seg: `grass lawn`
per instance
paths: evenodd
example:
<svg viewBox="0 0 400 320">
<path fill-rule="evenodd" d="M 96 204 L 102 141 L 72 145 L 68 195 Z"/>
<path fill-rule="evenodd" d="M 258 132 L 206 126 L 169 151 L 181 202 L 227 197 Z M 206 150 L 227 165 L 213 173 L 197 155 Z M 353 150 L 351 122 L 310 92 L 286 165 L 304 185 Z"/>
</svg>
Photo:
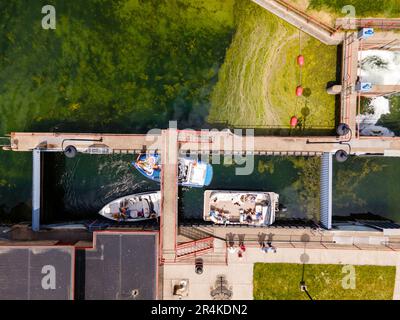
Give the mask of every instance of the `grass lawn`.
<svg viewBox="0 0 400 320">
<path fill-rule="evenodd" d="M 288 129 L 290 119 L 294 114 L 300 119 L 301 129 L 305 130 L 322 129 L 333 129 L 335 125 L 335 98 L 326 93 L 327 82 L 336 81 L 337 48 L 333 46 L 327 46 L 305 34 L 285 22 L 252 2 L 247 0 L 235 3 L 236 33 L 232 43 L 227 53 L 225 61 L 219 73 L 219 80 L 213 91 L 211 98 L 211 109 L 208 119 L 210 123 L 226 123 L 231 126 L 242 127 L 281 128 Z M 300 69 L 297 65 L 296 59 L 300 52 L 300 36 L 301 40 L 302 53 L 305 57 L 306 62 L 302 72 L 302 84 L 305 89 L 305 96 L 300 98 L 295 96 L 295 89 L 300 83 Z"/>
<path fill-rule="evenodd" d="M 377 17 L 396 18 L 400 17 L 400 5 L 399 0 L 377 0 L 373 1 L 361 0 L 285 0 L 289 3 L 300 9 L 307 11 L 311 15 L 326 23 L 330 24 L 334 27 L 336 18 L 347 17 L 347 12 L 343 13 L 342 8 L 349 5 L 354 6 L 355 10 L 356 18 L 366 18 L 370 17 L 372 18 Z"/>
<path fill-rule="evenodd" d="M 315 10 L 327 9 L 335 14 L 339 17 L 344 15 L 342 12 L 342 8 L 345 6 L 351 5 L 355 7 L 356 13 L 356 17 L 400 17 L 400 4 L 398 0 L 376 0 L 372 1 L 360 0 L 310 0 L 310 9 L 317 9 Z"/>
<path fill-rule="evenodd" d="M 304 278 L 306 282 L 308 291 L 314 300 L 392 300 L 394 289 L 396 268 L 391 266 L 354 266 L 356 279 L 355 282 L 355 289 L 344 289 L 342 286 L 342 280 L 350 274 L 347 272 L 342 272 L 344 265 L 305 265 Z M 305 293 L 300 291 L 299 284 L 302 278 L 303 264 L 274 264 L 256 263 L 254 266 L 254 287 L 253 291 L 254 299 L 259 300 L 301 300 L 308 299 Z"/>
</svg>

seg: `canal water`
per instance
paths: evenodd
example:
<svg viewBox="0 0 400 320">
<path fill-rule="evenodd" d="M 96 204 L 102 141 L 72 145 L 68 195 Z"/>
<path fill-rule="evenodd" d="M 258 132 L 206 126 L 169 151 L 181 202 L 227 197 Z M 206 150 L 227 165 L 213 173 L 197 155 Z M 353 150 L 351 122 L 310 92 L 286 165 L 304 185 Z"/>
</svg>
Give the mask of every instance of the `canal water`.
<svg viewBox="0 0 400 320">
<path fill-rule="evenodd" d="M 31 217 L 31 199 L 32 177 L 32 154 L 23 152 L 21 153 L 0 151 L 0 224 L 5 223 L 19 222 L 28 220 L 29 221 Z"/>
<path fill-rule="evenodd" d="M 66 158 L 63 154 L 57 153 L 49 153 L 45 155 L 45 164 L 46 172 L 43 183 L 44 185 L 44 222 L 59 222 L 85 220 L 93 220 L 100 217 L 97 213 L 104 205 L 117 198 L 130 194 L 151 191 L 159 191 L 161 186 L 157 183 L 144 177 L 131 165 L 131 161 L 136 159 L 135 155 L 98 155 L 78 154 L 78 156 L 72 159 Z"/>
<path fill-rule="evenodd" d="M 318 213 L 307 210 L 309 201 L 304 198 L 304 191 L 300 182 L 303 170 L 298 164 L 299 160 L 303 163 L 319 163 L 319 158 L 300 158 L 284 157 L 256 156 L 254 159 L 254 170 L 248 175 L 238 175 L 236 170 L 244 166 L 236 164 L 229 157 L 227 162 L 222 156 L 220 159 L 220 164 L 213 164 L 214 172 L 214 177 L 211 185 L 206 188 L 209 190 L 238 190 L 249 191 L 253 190 L 262 191 L 270 191 L 278 193 L 280 197 L 280 203 L 287 208 L 287 212 L 282 212 L 277 215 L 277 219 L 289 219 L 296 218 L 308 220 L 314 218 L 318 219 Z M 181 188 L 179 196 L 179 203 L 182 220 L 188 219 L 201 220 L 203 216 L 203 189 L 185 188 Z M 319 170 L 317 170 L 314 177 L 315 181 L 319 181 Z M 312 203 L 313 194 L 310 194 L 310 203 Z"/>
<path fill-rule="evenodd" d="M 160 185 L 142 176 L 130 163 L 136 155 L 90 155 L 80 154 L 75 158 L 71 159 L 65 158 L 62 154 L 48 153 L 45 157 L 44 197 L 45 203 L 44 223 L 92 219 L 100 218 L 96 213 L 107 203 L 116 198 L 129 194 L 148 191 L 155 191 L 160 189 Z M 240 165 L 228 164 L 221 157 L 220 164 L 213 164 L 214 176 L 212 183 L 207 189 L 273 191 L 279 194 L 281 203 L 287 207 L 287 212 L 276 218 L 294 218 L 309 219 L 313 218 L 306 210 L 308 200 L 304 200 L 298 190 L 302 169 L 295 167 L 294 158 L 284 157 L 260 157 L 254 158 L 254 171 L 249 175 L 237 175 L 235 170 Z M 203 195 L 205 188 L 193 188 L 179 187 L 179 209 L 181 221 L 186 220 L 201 220 L 203 212 Z M 319 174 L 317 170 L 315 180 L 319 180 Z M 304 158 L 305 163 L 310 160 Z M 316 159 L 310 158 L 311 162 Z"/>
<path fill-rule="evenodd" d="M 220 158 L 220 164 L 213 164 L 214 176 L 211 185 L 205 188 L 209 190 L 233 190 L 256 191 L 269 191 L 278 193 L 280 197 L 280 203 L 287 207 L 287 211 L 277 216 L 277 219 L 289 218 L 312 219 L 313 215 L 306 212 L 306 205 L 300 196 L 297 187 L 301 169 L 296 169 L 292 161 L 293 159 L 289 157 L 256 156 L 254 159 L 254 170 L 248 175 L 240 175 L 236 174 L 236 169 L 244 166 L 242 165 L 237 165 L 228 161 L 225 162 L 223 157 Z M 181 215 L 181 219 L 202 220 L 203 214 L 203 199 L 204 189 L 190 188 L 181 188 L 179 194 L 179 202 Z M 319 172 L 316 172 L 316 179 L 319 180 Z"/>
<path fill-rule="evenodd" d="M 79 154 L 75 159 L 69 159 L 60 153 L 46 153 L 44 157 L 45 164 L 44 187 L 44 222 L 48 223 L 96 219 L 98 210 L 107 203 L 116 198 L 133 193 L 160 190 L 160 185 L 144 177 L 131 166 L 130 162 L 135 159 L 135 155 L 95 155 Z M 250 175 L 237 175 L 235 169 L 244 165 L 237 165 L 220 158 L 220 164 L 213 164 L 214 177 L 210 187 L 200 189 L 179 187 L 179 202 L 180 221 L 202 220 L 203 211 L 203 194 L 205 189 L 234 190 L 249 190 L 272 191 L 280 194 L 280 202 L 289 210 L 277 216 L 277 220 L 288 218 L 319 219 L 319 158 L 255 156 L 254 161 L 254 169 Z M 338 216 L 347 216 L 353 213 L 373 213 L 400 222 L 400 159 L 379 157 L 351 157 L 346 163 L 334 162 L 333 183 L 333 215 Z M 31 216 L 30 200 L 31 196 L 31 153 L 0 153 L 3 166 L 8 166 L 14 177 L 19 177 L 10 188 L 3 188 L 0 196 L 2 223 L 10 221 L 29 221 Z M 8 182 L 3 179 L 0 183 L 5 187 Z M 18 193 L 12 188 L 18 185 Z M 20 168 L 14 167 L 17 161 Z"/>
<path fill-rule="evenodd" d="M 400 158 L 374 157 L 351 157 L 347 162 L 341 163 L 334 162 L 333 199 L 333 214 L 339 216 L 347 216 L 353 213 L 373 213 L 390 219 L 396 222 L 400 222 Z"/>
</svg>

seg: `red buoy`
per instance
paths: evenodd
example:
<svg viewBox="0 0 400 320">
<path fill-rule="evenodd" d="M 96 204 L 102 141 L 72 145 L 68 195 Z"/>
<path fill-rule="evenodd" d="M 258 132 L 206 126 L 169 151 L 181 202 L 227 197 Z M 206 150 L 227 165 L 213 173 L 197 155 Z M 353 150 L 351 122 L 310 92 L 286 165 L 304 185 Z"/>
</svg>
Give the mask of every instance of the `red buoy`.
<svg viewBox="0 0 400 320">
<path fill-rule="evenodd" d="M 290 125 L 292 128 L 296 127 L 296 126 L 298 122 L 298 118 L 295 116 L 293 116 L 290 121 Z"/>
<path fill-rule="evenodd" d="M 297 58 L 297 62 L 299 66 L 304 66 L 305 62 L 304 56 L 303 55 L 299 55 Z"/>
<path fill-rule="evenodd" d="M 302 86 L 298 86 L 296 89 L 296 96 L 300 97 L 301 96 L 303 95 L 303 88 Z"/>
</svg>

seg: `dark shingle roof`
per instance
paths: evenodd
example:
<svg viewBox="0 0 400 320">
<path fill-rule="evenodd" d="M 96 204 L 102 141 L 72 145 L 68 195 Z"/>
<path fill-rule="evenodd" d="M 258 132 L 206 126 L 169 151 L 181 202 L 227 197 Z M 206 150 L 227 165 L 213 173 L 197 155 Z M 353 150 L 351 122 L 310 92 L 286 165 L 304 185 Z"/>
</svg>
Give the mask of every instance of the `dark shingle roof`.
<svg viewBox="0 0 400 320">
<path fill-rule="evenodd" d="M 76 292 L 77 298 L 89 300 L 94 299 L 143 299 L 147 300 L 156 299 L 158 263 L 157 259 L 158 237 L 156 233 L 105 232 L 95 233 L 94 249 L 77 250 L 77 288 Z"/>
<path fill-rule="evenodd" d="M 0 246 L 0 299 L 5 300 L 60 300 L 73 298 L 73 279 L 74 251 L 74 247 L 14 247 L 10 246 L 4 247 Z"/>
</svg>

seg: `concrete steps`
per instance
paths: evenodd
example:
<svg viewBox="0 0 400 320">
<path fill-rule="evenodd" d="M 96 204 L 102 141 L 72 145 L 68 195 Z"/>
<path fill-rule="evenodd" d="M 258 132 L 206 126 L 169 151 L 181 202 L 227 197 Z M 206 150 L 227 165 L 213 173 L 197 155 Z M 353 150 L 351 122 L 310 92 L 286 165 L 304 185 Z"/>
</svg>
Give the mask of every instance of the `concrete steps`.
<svg viewBox="0 0 400 320">
<path fill-rule="evenodd" d="M 214 239 L 211 237 L 207 238 L 205 238 L 200 240 L 184 243 L 178 245 L 176 251 L 176 257 L 179 258 L 191 256 L 197 256 L 202 255 L 209 252 L 213 250 L 214 246 Z"/>
</svg>

